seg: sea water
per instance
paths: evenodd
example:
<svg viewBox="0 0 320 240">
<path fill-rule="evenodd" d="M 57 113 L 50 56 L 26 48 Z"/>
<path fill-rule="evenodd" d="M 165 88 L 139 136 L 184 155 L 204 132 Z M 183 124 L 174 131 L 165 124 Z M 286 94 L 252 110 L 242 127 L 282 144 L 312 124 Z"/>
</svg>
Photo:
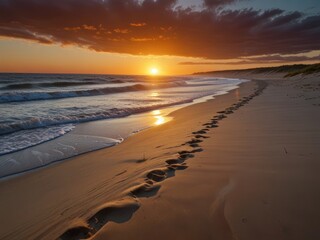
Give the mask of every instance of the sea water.
<svg viewBox="0 0 320 240">
<path fill-rule="evenodd" d="M 120 143 L 127 136 L 148 126 L 134 123 L 125 134 L 120 131 L 116 135 L 113 129 L 109 137 L 107 132 L 102 136 L 95 134 L 75 134 L 72 141 L 67 138 L 60 138 L 65 135 L 76 133 L 77 126 L 82 123 L 110 119 L 114 122 L 121 122 L 121 119 L 126 118 L 126 126 L 130 125 L 130 119 L 126 117 L 141 113 L 192 102 L 197 99 L 207 96 L 215 96 L 233 89 L 245 80 L 218 78 L 203 76 L 180 76 L 176 77 L 160 76 L 94 75 L 57 74 L 11 74 L 1 73 L 0 79 L 0 177 L 43 166 L 53 162 L 86 152 Z M 50 150 L 38 146 L 48 142 L 52 143 Z M 75 142 L 75 138 L 78 142 L 68 149 L 64 144 L 70 147 L 70 142 Z"/>
</svg>

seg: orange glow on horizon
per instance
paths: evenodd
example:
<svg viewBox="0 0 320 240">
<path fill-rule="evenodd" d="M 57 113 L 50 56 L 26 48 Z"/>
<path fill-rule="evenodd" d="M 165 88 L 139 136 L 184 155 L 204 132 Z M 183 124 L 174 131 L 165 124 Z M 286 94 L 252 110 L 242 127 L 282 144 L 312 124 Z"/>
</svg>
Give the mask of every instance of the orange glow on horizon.
<svg viewBox="0 0 320 240">
<path fill-rule="evenodd" d="M 41 44 L 25 40 L 13 39 L 0 37 L 0 72 L 31 73 L 66 73 L 89 74 L 107 74 L 150 75 L 148 76 L 182 75 L 191 74 L 195 72 L 202 72 L 218 70 L 243 69 L 249 68 L 278 66 L 290 63 L 281 63 L 277 64 L 273 63 L 263 64 L 262 63 L 234 65 L 230 63 L 222 64 L 194 64 L 188 65 L 179 63 L 184 62 L 200 62 L 205 60 L 197 58 L 179 56 L 133 55 L 128 54 L 96 52 L 91 50 L 70 45 L 46 44 Z M 306 55 L 311 57 L 319 55 L 320 51 L 315 51 Z M 298 63 L 310 64 L 315 62 L 309 61 L 295 62 Z M 231 58 L 228 62 L 237 61 Z"/>
</svg>

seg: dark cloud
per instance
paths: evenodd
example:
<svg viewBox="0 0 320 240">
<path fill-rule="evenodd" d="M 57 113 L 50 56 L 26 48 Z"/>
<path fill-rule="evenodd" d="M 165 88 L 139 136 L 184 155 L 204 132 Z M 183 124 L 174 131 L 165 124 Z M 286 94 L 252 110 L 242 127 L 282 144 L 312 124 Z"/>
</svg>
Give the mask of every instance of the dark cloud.
<svg viewBox="0 0 320 240">
<path fill-rule="evenodd" d="M 216 8 L 226 5 L 236 2 L 238 1 L 236 0 L 204 0 L 204 6 L 211 8 Z"/>
<path fill-rule="evenodd" d="M 177 0 L 147 0 L 143 1 L 133 0 L 57 0 L 53 1 L 35 0 L 0 0 L 0 36 L 26 39 L 48 44 L 60 43 L 76 45 L 98 51 L 136 54 L 175 55 L 182 56 L 201 57 L 211 59 L 224 59 L 269 54 L 292 54 L 306 52 L 320 49 L 320 15 L 312 16 L 305 16 L 299 12 L 288 12 L 278 9 L 259 11 L 253 9 L 231 10 L 214 10 L 214 8 L 235 2 L 231 0 L 207 0 L 203 3 L 208 6 L 202 10 L 176 8 Z"/>
<path fill-rule="evenodd" d="M 320 55 L 315 56 L 311 57 L 307 56 L 283 56 L 276 54 L 276 55 L 254 57 L 252 57 L 248 59 L 249 61 L 268 62 L 282 62 L 282 63 L 287 62 L 291 62 L 308 61 L 316 61 L 320 60 Z"/>
</svg>

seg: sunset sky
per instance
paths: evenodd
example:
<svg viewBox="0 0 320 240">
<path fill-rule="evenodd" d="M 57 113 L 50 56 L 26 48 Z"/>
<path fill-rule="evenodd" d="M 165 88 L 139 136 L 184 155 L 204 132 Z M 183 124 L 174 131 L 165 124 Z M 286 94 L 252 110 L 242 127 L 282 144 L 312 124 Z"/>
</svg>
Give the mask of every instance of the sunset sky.
<svg viewBox="0 0 320 240">
<path fill-rule="evenodd" d="M 201 71 L 247 68 L 262 66 L 270 66 L 297 63 L 314 63 L 320 61 L 320 0 L 203 0 L 57 0 L 53 1 L 39 0 L 0 0 L 0 72 L 7 72 L 90 73 L 131 74 L 147 74 L 153 68 L 157 68 L 160 74 L 186 74 Z"/>
</svg>

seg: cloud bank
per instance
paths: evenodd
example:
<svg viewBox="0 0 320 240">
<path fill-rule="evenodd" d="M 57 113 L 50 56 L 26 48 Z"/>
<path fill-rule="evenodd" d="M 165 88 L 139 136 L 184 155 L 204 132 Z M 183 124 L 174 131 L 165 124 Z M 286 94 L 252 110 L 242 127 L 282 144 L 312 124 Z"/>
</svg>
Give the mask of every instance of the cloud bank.
<svg viewBox="0 0 320 240">
<path fill-rule="evenodd" d="M 213 61 L 211 62 L 207 61 L 203 62 L 199 61 L 194 62 L 190 61 L 186 62 L 180 62 L 177 64 L 182 65 L 233 65 L 252 64 L 256 64 L 281 63 L 299 62 L 308 61 L 320 61 L 320 55 L 315 56 L 311 57 L 305 56 L 282 56 L 278 54 L 274 55 L 262 56 L 258 56 L 247 58 L 242 58 L 238 59 L 235 61 Z"/>
<path fill-rule="evenodd" d="M 168 55 L 198 57 L 213 59 L 229 59 L 259 55 L 282 54 L 296 54 L 320 49 L 320 15 L 306 16 L 300 12 L 287 12 L 281 9 L 259 10 L 250 9 L 230 10 L 224 10 L 223 5 L 232 4 L 236 0 L 203 0 L 203 10 L 177 7 L 177 0 L 146 0 L 142 1 L 134 0 L 61 0 L 50 1 L 38 0 L 0 0 L 0 36 L 25 39 L 47 44 L 75 45 L 88 48 L 96 51 L 148 55 Z"/>
</svg>

